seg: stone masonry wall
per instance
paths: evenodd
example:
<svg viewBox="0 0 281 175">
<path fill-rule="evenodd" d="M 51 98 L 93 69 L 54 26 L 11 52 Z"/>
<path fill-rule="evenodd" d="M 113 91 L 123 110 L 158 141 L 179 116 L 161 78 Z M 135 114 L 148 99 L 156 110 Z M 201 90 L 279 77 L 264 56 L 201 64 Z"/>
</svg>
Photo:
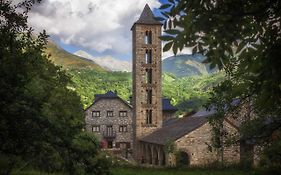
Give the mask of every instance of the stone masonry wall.
<svg viewBox="0 0 281 175">
<path fill-rule="evenodd" d="M 163 121 L 173 118 L 176 118 L 176 112 L 174 111 L 163 111 Z"/>
<path fill-rule="evenodd" d="M 133 123 L 135 124 L 134 133 L 134 142 L 136 146 L 134 151 L 134 155 L 135 159 L 139 159 L 141 149 L 139 139 L 151 133 L 157 129 L 162 127 L 162 99 L 161 74 L 162 70 L 161 47 L 161 41 L 158 36 L 161 36 L 161 25 L 152 25 L 134 24 L 132 29 L 133 35 L 133 104 L 134 110 L 133 114 L 134 116 Z M 146 69 L 152 69 L 152 84 L 147 84 L 145 80 L 146 78 Z M 145 44 L 145 31 L 151 31 L 152 35 L 152 44 Z M 152 63 L 148 65 L 145 61 L 146 50 L 151 50 L 152 54 Z M 146 110 L 152 110 L 152 124 L 146 124 Z M 152 104 L 147 104 L 147 90 L 152 90 Z"/>
<path fill-rule="evenodd" d="M 189 156 L 191 166 L 198 165 L 204 165 L 212 163 L 219 160 L 220 158 L 216 151 L 214 150 L 211 151 L 208 147 L 208 145 L 211 145 L 211 126 L 207 123 L 204 124 L 204 125 L 200 127 L 186 135 L 182 137 L 175 142 L 178 149 L 178 150 L 186 152 Z M 238 163 L 240 158 L 239 153 L 239 146 L 230 146 L 232 147 L 225 148 L 224 151 L 224 161 L 227 162 Z M 236 132 L 236 129 L 226 122 L 224 122 L 225 129 L 230 133 Z"/>
<path fill-rule="evenodd" d="M 132 147 L 133 136 L 132 117 L 132 109 L 126 104 L 119 99 L 115 98 L 111 99 L 101 99 L 99 100 L 91 106 L 85 111 L 86 115 L 86 130 L 92 132 L 92 126 L 97 125 L 101 126 L 100 127 L 100 132 L 95 132 L 97 136 L 101 139 L 103 138 L 103 134 L 106 130 L 106 126 L 108 125 L 112 125 L 114 130 L 112 131 L 116 133 L 116 137 L 113 141 L 113 144 L 116 144 L 118 142 L 129 142 L 131 147 Z M 119 132 L 119 126 L 122 125 L 127 125 L 127 132 Z M 100 111 L 100 117 L 93 117 L 92 115 L 92 111 Z M 120 117 L 119 115 L 119 111 L 127 111 L 127 117 Z M 113 117 L 107 117 L 107 111 L 113 111 Z"/>
</svg>

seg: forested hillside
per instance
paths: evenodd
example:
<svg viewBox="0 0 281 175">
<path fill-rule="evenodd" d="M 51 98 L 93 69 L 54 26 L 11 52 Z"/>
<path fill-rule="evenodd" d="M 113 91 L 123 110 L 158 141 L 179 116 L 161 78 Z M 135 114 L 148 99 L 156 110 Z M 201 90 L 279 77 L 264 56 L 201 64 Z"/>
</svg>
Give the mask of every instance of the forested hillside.
<svg viewBox="0 0 281 175">
<path fill-rule="evenodd" d="M 74 89 L 81 96 L 81 100 L 85 108 L 91 104 L 94 98 L 94 94 L 107 92 L 109 90 L 115 91 L 116 90 L 119 96 L 128 101 L 131 94 L 131 90 L 132 82 L 131 73 L 123 72 L 103 72 L 90 69 L 73 69 L 67 71 L 72 77 L 73 82 L 71 83 L 70 88 Z M 193 109 L 197 109 L 201 107 L 207 100 L 209 96 L 208 93 L 213 85 L 218 83 L 219 81 L 223 79 L 223 73 L 219 73 L 201 76 L 194 76 L 178 78 L 172 74 L 168 74 L 164 73 L 162 77 L 163 79 L 163 96 L 171 98 L 171 102 L 178 107 L 181 111 L 189 111 Z"/>
<path fill-rule="evenodd" d="M 83 102 L 84 108 L 88 106 L 93 102 L 94 94 L 104 93 L 108 91 L 109 90 L 115 91 L 116 90 L 119 96 L 120 96 L 124 99 L 128 100 L 131 93 L 131 86 L 132 82 L 131 77 L 131 73 L 123 72 L 109 72 L 99 71 L 92 69 L 73 69 L 66 71 L 69 73 L 72 78 L 72 82 L 69 87 L 73 89 L 80 95 L 81 99 L 82 104 Z"/>
<path fill-rule="evenodd" d="M 164 72 L 162 76 L 163 80 L 163 96 L 166 97 L 171 98 L 171 102 L 175 105 L 182 111 L 188 111 L 202 107 L 206 102 L 209 97 L 209 93 L 212 86 L 216 84 L 223 79 L 223 73 L 208 74 L 212 71 L 201 62 L 205 59 L 202 55 L 196 54 L 194 55 L 184 55 L 168 58 L 163 61 Z M 95 64 L 95 62 L 77 56 L 67 52 L 59 47 L 53 42 L 49 42 L 47 46 L 46 52 L 52 55 L 48 58 L 56 64 L 62 66 L 71 77 L 72 81 L 67 88 L 74 90 L 79 94 L 84 107 L 85 108 L 89 106 L 93 102 L 94 94 L 104 93 L 110 90 L 117 91 L 118 95 L 129 102 L 129 98 L 132 93 L 132 73 L 128 72 L 116 72 L 108 71 Z M 171 73 L 166 70 L 171 70 Z"/>
</svg>

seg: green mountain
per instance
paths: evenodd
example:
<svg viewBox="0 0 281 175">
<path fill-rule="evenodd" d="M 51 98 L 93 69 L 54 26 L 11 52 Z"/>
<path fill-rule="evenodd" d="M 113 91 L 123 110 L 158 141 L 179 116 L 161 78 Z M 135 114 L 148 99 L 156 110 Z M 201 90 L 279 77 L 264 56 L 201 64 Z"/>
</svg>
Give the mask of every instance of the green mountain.
<svg viewBox="0 0 281 175">
<path fill-rule="evenodd" d="M 172 74 L 164 73 L 162 76 L 163 85 L 162 86 L 163 96 L 170 98 L 172 103 L 178 107 L 182 111 L 189 111 L 195 109 L 199 109 L 204 104 L 205 104 L 209 97 L 209 92 L 212 91 L 212 87 L 220 82 L 223 78 L 224 74 L 222 73 L 217 73 L 199 76 L 191 76 L 178 78 Z M 117 91 L 118 95 L 124 99 L 128 101 L 129 97 L 132 93 L 132 74 L 127 72 L 100 72 L 93 70 L 88 69 L 78 70 L 72 69 L 67 71 L 72 77 L 73 82 L 70 86 L 70 88 L 76 91 L 80 96 L 83 104 L 85 108 L 89 106 L 93 101 L 94 94 L 104 93 L 110 90 Z"/>
<path fill-rule="evenodd" d="M 181 77 L 197 75 L 206 75 L 214 72 L 218 70 L 216 69 L 211 70 L 208 64 L 201 63 L 207 58 L 200 54 L 195 54 L 193 55 L 180 55 L 169 57 L 163 60 L 162 67 L 163 72 L 167 73 L 171 73 L 177 76 L 177 77 Z"/>
<path fill-rule="evenodd" d="M 94 95 L 97 94 L 104 93 L 110 90 L 117 91 L 119 96 L 128 101 L 129 97 L 132 93 L 131 89 L 132 87 L 132 74 L 129 72 L 115 72 L 107 71 L 99 66 L 94 62 L 69 53 L 55 45 L 53 42 L 49 42 L 47 46 L 46 53 L 51 55 L 49 59 L 53 61 L 56 64 L 62 66 L 71 77 L 72 81 L 68 88 L 76 91 L 81 98 L 84 108 L 88 107 L 93 101 Z M 174 58 L 168 58 L 164 60 L 163 67 L 170 63 L 170 67 L 173 71 L 173 66 L 179 66 L 174 68 L 175 70 L 189 67 L 190 69 L 180 76 L 177 74 L 164 72 L 162 76 L 163 85 L 162 83 L 163 96 L 166 97 L 171 98 L 171 102 L 175 105 L 182 111 L 188 111 L 200 108 L 206 102 L 209 97 L 209 92 L 213 89 L 211 88 L 223 79 L 224 75 L 223 73 L 219 73 L 209 74 L 210 70 L 201 63 L 204 58 L 198 54 L 194 56 L 178 56 Z M 189 76 L 184 76 L 187 72 Z"/>
<path fill-rule="evenodd" d="M 52 41 L 49 40 L 47 46 L 45 50 L 46 53 L 50 55 L 49 59 L 55 64 L 61 66 L 65 69 L 73 68 L 78 69 L 85 68 L 94 69 L 98 71 L 105 71 L 105 69 L 104 69 L 98 65 L 93 61 L 77 56 L 70 53 L 66 51 L 58 46 Z"/>
</svg>

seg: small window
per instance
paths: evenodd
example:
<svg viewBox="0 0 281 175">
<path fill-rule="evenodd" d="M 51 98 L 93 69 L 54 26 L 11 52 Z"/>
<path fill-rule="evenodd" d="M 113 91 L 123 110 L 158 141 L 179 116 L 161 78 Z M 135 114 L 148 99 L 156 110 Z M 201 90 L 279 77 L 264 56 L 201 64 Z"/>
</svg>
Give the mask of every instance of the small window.
<svg viewBox="0 0 281 175">
<path fill-rule="evenodd" d="M 148 84 L 152 84 L 152 69 L 146 69 L 146 83 Z"/>
<path fill-rule="evenodd" d="M 145 56 L 145 60 L 146 64 L 151 64 L 152 62 L 152 51 L 150 50 L 146 50 Z"/>
<path fill-rule="evenodd" d="M 92 111 L 92 117 L 100 117 L 100 111 Z"/>
<path fill-rule="evenodd" d="M 146 113 L 146 124 L 152 124 L 152 110 L 147 110 Z"/>
<path fill-rule="evenodd" d="M 92 126 L 92 131 L 95 132 L 100 132 L 100 126 L 98 125 L 94 125 L 96 126 Z"/>
<path fill-rule="evenodd" d="M 145 44 L 152 44 L 152 32 L 150 31 L 146 31 L 145 34 Z"/>
<path fill-rule="evenodd" d="M 107 111 L 107 117 L 113 117 L 113 111 Z"/>
<path fill-rule="evenodd" d="M 119 111 L 119 116 L 122 117 L 127 117 L 127 111 Z"/>
<path fill-rule="evenodd" d="M 147 93 L 147 104 L 152 104 L 152 90 L 151 89 L 146 91 Z"/>
<path fill-rule="evenodd" d="M 127 132 L 127 125 L 120 125 L 119 128 L 119 132 Z"/>
</svg>

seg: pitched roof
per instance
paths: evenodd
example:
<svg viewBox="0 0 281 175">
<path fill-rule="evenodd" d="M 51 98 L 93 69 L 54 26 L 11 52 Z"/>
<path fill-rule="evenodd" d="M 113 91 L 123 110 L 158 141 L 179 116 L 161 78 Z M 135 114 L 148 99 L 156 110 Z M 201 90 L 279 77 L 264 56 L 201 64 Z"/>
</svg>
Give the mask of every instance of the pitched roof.
<svg viewBox="0 0 281 175">
<path fill-rule="evenodd" d="M 180 118 L 172 118 L 167 120 L 163 122 L 163 127 L 155 131 L 149 135 L 141 139 L 140 140 L 144 142 L 152 143 L 156 144 L 165 145 L 167 141 L 174 141 L 195 130 L 203 125 L 208 122 L 207 118 L 215 114 L 216 110 L 212 108 L 211 110 L 203 109 L 197 112 L 191 116 Z M 224 120 L 233 126 L 233 127 L 237 129 L 237 126 L 232 123 L 228 118 Z"/>
<path fill-rule="evenodd" d="M 166 98 L 162 98 L 162 110 L 165 111 L 177 111 L 178 109 L 170 103 L 170 99 Z"/>
<path fill-rule="evenodd" d="M 210 115 L 203 116 L 199 116 L 193 115 L 193 116 L 176 119 L 172 119 L 172 121 L 164 123 L 166 124 L 161 128 L 155 131 L 149 135 L 141 139 L 141 141 L 163 145 L 167 144 L 165 143 L 170 140 L 174 141 L 180 138 L 198 128 L 207 122 L 207 116 L 209 116 Z"/>
<path fill-rule="evenodd" d="M 83 111 L 86 111 L 87 110 L 98 101 L 102 99 L 112 99 L 116 98 L 120 100 L 121 101 L 130 108 L 132 108 L 132 106 L 126 101 L 121 98 L 115 93 L 111 91 L 106 92 L 108 93 L 102 94 L 95 94 L 94 98 L 94 102 Z"/>
<path fill-rule="evenodd" d="M 117 94 L 111 91 L 106 92 L 108 93 L 102 94 L 95 94 L 94 98 L 94 102 L 100 99 L 101 98 L 119 98 Z"/>
<path fill-rule="evenodd" d="M 134 23 L 137 24 L 147 24 L 158 25 L 162 25 L 162 23 L 156 20 L 154 15 L 153 14 L 153 13 L 150 8 L 148 4 L 146 4 L 142 12 L 140 18 Z"/>
</svg>

